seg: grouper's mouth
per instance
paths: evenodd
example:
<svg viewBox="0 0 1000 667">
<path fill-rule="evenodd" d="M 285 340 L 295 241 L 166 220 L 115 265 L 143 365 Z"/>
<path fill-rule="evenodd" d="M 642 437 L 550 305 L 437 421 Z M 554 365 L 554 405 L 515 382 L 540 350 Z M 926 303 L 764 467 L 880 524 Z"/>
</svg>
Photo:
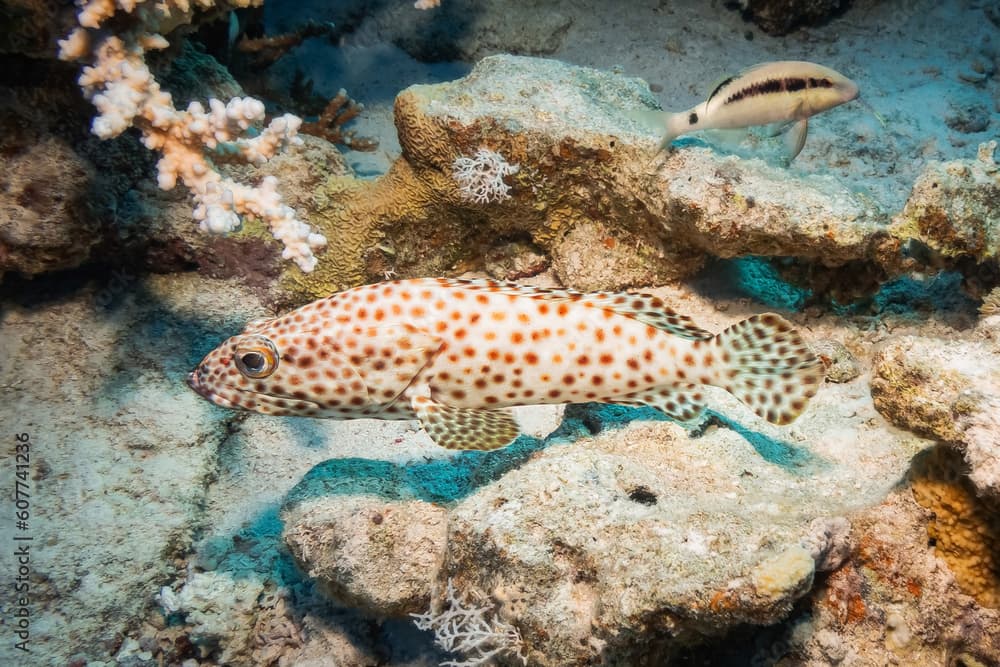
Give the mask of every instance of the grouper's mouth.
<svg viewBox="0 0 1000 667">
<path fill-rule="evenodd" d="M 201 381 L 200 373 L 196 370 L 191 372 L 187 375 L 187 383 L 190 388 L 202 397 L 217 405 L 224 407 L 231 408 L 235 407 L 227 400 L 223 398 L 204 385 Z"/>
<path fill-rule="evenodd" d="M 273 414 L 278 411 L 285 410 L 284 406 L 274 405 L 278 401 L 284 400 L 307 404 L 311 407 L 320 408 L 319 403 L 290 397 L 272 396 L 272 395 L 245 389 L 240 390 L 233 388 L 229 388 L 233 394 L 239 395 L 243 394 L 252 399 L 253 405 L 247 405 L 242 401 L 230 399 L 208 387 L 202 382 L 200 373 L 197 369 L 188 373 L 186 381 L 189 387 L 199 395 L 214 404 L 221 407 L 239 410 L 250 410 Z M 267 406 L 262 411 L 261 406 Z"/>
</svg>

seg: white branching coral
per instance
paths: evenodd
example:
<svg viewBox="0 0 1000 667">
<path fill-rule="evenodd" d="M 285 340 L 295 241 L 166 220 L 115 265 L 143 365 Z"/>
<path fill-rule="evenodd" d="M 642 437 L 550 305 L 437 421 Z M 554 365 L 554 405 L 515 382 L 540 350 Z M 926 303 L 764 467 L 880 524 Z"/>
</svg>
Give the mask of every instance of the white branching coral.
<svg viewBox="0 0 1000 667">
<path fill-rule="evenodd" d="M 450 578 L 446 590 L 446 608 L 438 613 L 412 614 L 419 629 L 433 631 L 437 645 L 448 652 L 462 655 L 465 659 L 461 661 L 445 661 L 441 667 L 477 667 L 487 664 L 493 657 L 503 654 L 512 654 L 517 657 L 526 665 L 527 659 L 522 652 L 522 639 L 517 628 L 497 617 L 492 606 L 472 606 L 457 597 Z"/>
<path fill-rule="evenodd" d="M 190 22 L 196 9 L 216 6 L 216 0 L 89 0 L 80 3 L 79 27 L 60 43 L 60 59 L 89 61 L 78 80 L 84 93 L 100 113 L 93 119 L 91 131 L 102 139 L 113 138 L 133 126 L 140 131 L 144 145 L 162 155 L 157 164 L 159 187 L 170 190 L 180 181 L 192 192 L 195 205 L 193 215 L 204 231 L 221 234 L 238 229 L 243 216 L 251 215 L 268 224 L 274 237 L 284 244 L 283 258 L 294 260 L 304 272 L 316 267 L 315 251 L 326 245 L 326 239 L 297 218 L 295 210 L 283 203 L 274 177 L 265 178 L 257 188 L 242 184 L 220 174 L 211 162 L 210 153 L 238 157 L 255 164 L 263 163 L 287 145 L 301 143 L 297 133 L 302 120 L 288 113 L 272 120 L 268 126 L 258 131 L 265 117 L 264 105 L 254 98 L 235 98 L 226 103 L 212 98 L 207 108 L 194 101 L 183 112 L 175 108 L 171 95 L 161 89 L 145 62 L 145 52 L 165 48 L 168 44 L 162 33 Z M 138 27 L 115 36 L 99 29 L 119 10 L 132 15 Z M 263 0 L 229 0 L 227 7 L 259 6 Z"/>
<path fill-rule="evenodd" d="M 519 166 L 509 164 L 503 156 L 496 152 L 486 148 L 479 148 L 473 157 L 457 157 L 452 164 L 452 175 L 458 186 L 461 194 L 467 200 L 480 204 L 509 199 L 510 186 L 505 183 L 504 178 L 519 172 Z"/>
</svg>

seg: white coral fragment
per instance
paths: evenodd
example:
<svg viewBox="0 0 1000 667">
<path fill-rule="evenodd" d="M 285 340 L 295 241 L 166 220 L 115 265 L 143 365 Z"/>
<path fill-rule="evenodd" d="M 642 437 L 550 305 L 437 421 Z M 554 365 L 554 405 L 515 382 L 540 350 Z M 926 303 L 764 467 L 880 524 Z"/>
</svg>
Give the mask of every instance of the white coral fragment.
<svg viewBox="0 0 1000 667">
<path fill-rule="evenodd" d="M 476 667 L 487 664 L 493 657 L 503 654 L 513 654 L 526 665 L 527 659 L 522 652 L 522 639 L 517 628 L 495 616 L 492 606 L 472 606 L 457 597 L 451 579 L 448 580 L 446 594 L 447 608 L 437 613 L 411 614 L 418 629 L 433 631 L 437 645 L 448 652 L 462 655 L 465 659 L 461 661 L 445 661 L 441 667 Z"/>
<path fill-rule="evenodd" d="M 510 186 L 505 183 L 504 178 L 519 172 L 519 166 L 509 164 L 503 156 L 496 152 L 486 148 L 479 148 L 473 157 L 457 157 L 452 164 L 452 175 L 464 199 L 481 204 L 509 199 Z"/>
</svg>

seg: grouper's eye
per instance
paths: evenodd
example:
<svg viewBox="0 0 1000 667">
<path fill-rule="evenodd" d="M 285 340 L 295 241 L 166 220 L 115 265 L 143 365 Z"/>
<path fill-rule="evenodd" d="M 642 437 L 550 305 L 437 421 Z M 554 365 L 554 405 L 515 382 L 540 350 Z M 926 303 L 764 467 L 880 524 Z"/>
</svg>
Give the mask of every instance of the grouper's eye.
<svg viewBox="0 0 1000 667">
<path fill-rule="evenodd" d="M 234 353 L 234 358 L 237 369 L 246 377 L 257 379 L 268 377 L 277 369 L 279 358 L 276 349 L 271 341 L 262 336 L 252 336 L 237 344 Z"/>
</svg>

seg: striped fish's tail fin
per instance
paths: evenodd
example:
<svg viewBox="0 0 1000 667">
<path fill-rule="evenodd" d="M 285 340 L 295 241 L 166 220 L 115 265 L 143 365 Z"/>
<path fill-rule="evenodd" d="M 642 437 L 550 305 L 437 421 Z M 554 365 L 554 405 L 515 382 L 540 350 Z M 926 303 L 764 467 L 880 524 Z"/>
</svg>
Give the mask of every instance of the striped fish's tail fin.
<svg viewBox="0 0 1000 667">
<path fill-rule="evenodd" d="M 662 133 L 661 141 L 658 148 L 657 153 L 664 151 L 678 136 L 693 129 L 688 121 L 691 112 L 670 112 L 648 109 L 633 109 L 624 112 L 625 116 L 652 132 Z"/>
<path fill-rule="evenodd" d="M 665 114 L 663 121 L 666 128 L 659 144 L 658 153 L 666 150 L 672 142 L 682 134 L 698 129 L 698 120 L 697 115 L 693 109 L 692 111 L 669 113 Z M 696 118 L 692 123 L 692 117 Z"/>
<path fill-rule="evenodd" d="M 809 399 L 815 395 L 824 377 L 824 368 L 821 362 L 790 323 L 774 312 L 754 316 L 731 326 L 715 337 L 715 353 L 719 355 L 721 363 L 718 384 L 741 400 L 759 416 L 774 424 L 785 425 L 795 420 L 805 409 Z"/>
</svg>

